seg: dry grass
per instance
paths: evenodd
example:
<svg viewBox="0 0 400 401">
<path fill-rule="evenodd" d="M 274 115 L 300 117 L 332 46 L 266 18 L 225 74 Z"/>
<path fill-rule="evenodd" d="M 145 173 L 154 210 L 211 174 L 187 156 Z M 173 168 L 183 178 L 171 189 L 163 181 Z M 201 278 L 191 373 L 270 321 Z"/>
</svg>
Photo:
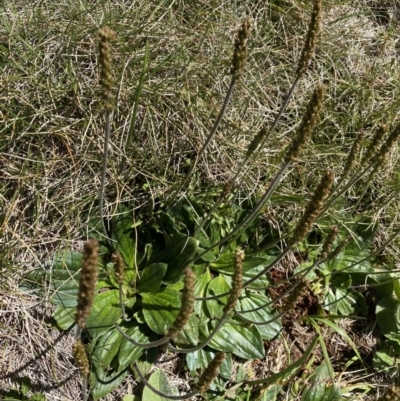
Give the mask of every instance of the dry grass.
<svg viewBox="0 0 400 401">
<path fill-rule="evenodd" d="M 0 179 L 0 291 L 5 295 L 1 301 L 0 322 L 1 368 L 0 387 L 5 390 L 16 386 L 21 377 L 30 376 L 33 390 L 45 393 L 49 400 L 79 400 L 80 385 L 70 353 L 71 333 L 63 336 L 46 324 L 52 309 L 49 299 L 40 299 L 18 288 L 19 279 L 28 270 L 45 268 L 44 262 L 57 249 L 80 249 L 82 237 L 86 237 L 88 216 L 96 207 L 100 182 L 104 116 L 99 101 L 96 34 L 100 26 L 109 25 L 116 31 L 115 53 L 116 107 L 112 117 L 112 136 L 106 186 L 109 212 L 121 201 L 129 201 L 139 210 L 149 198 L 153 208 L 187 170 L 209 131 L 228 86 L 233 34 L 246 13 L 254 19 L 247 71 L 235 90 L 234 98 L 218 133 L 198 167 L 198 172 L 191 187 L 219 185 L 232 175 L 250 140 L 263 123 L 271 124 L 293 77 L 308 19 L 309 6 L 300 1 L 167 1 L 133 3 L 129 1 L 100 2 L 40 0 L 28 5 L 25 1 L 4 1 L 0 11 Z M 319 130 L 301 157 L 288 172 L 277 194 L 307 198 L 321 173 L 328 167 L 338 167 L 346 156 L 357 133 L 363 130 L 370 139 L 376 126 L 382 119 L 389 123 L 396 119 L 400 100 L 398 83 L 400 78 L 399 9 L 395 1 L 386 1 L 378 13 L 375 7 L 382 2 L 358 1 L 330 1 L 325 7 L 324 32 L 306 78 L 301 81 L 278 129 L 251 164 L 240 185 L 243 196 L 262 191 L 300 119 L 310 92 L 320 80 L 328 85 L 326 108 Z M 397 149 L 391 155 L 388 166 L 372 184 L 369 195 L 372 203 L 384 205 L 399 185 L 396 173 L 399 155 Z M 397 224 L 398 199 L 393 198 L 377 217 L 383 224 L 381 239 L 387 237 Z M 289 224 L 302 208 L 292 203 L 270 211 L 281 226 Z M 149 59 L 134 126 L 130 126 L 147 43 Z M 107 400 L 116 399 L 136 385 L 131 377 Z M 386 251 L 394 260 L 398 255 L 397 246 Z M 126 144 L 131 129 L 132 141 Z"/>
</svg>

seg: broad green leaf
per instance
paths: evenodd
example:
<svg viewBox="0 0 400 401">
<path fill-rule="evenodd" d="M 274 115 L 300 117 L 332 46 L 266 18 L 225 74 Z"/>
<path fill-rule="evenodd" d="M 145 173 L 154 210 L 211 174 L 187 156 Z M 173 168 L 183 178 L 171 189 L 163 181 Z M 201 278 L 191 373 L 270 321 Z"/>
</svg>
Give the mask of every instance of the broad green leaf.
<svg viewBox="0 0 400 401">
<path fill-rule="evenodd" d="M 186 353 L 186 363 L 193 378 L 204 372 L 205 369 L 216 355 L 216 352 L 210 350 L 206 346 L 206 349 L 202 349 L 191 353 Z M 220 364 L 219 371 L 220 376 L 228 380 L 231 376 L 232 372 L 232 358 L 229 352 L 221 365 Z"/>
<path fill-rule="evenodd" d="M 58 305 L 53 313 L 52 317 L 56 320 L 57 324 L 57 325 L 60 329 L 65 330 L 69 329 L 74 323 L 75 321 L 76 309 L 75 307 L 71 308 L 66 308 L 60 305 Z"/>
<path fill-rule="evenodd" d="M 104 397 L 110 393 L 116 388 L 117 388 L 124 379 L 128 372 L 127 370 L 116 371 L 112 370 L 110 371 L 106 371 L 100 368 L 95 369 L 95 371 L 92 371 L 90 377 L 90 382 L 92 387 L 91 394 L 94 400 L 98 400 Z"/>
<path fill-rule="evenodd" d="M 31 388 L 31 381 L 29 377 L 25 376 L 24 376 L 21 381 L 20 390 L 21 394 L 24 396 L 26 395 Z"/>
<path fill-rule="evenodd" d="M 380 300 L 376 308 L 376 320 L 378 325 L 380 329 L 383 334 L 387 334 L 391 332 L 395 332 L 399 331 L 400 325 L 400 301 L 394 299 L 390 297 L 386 297 Z"/>
<path fill-rule="evenodd" d="M 392 374 L 398 372 L 399 364 L 398 358 L 394 354 L 393 350 L 388 347 L 389 346 L 385 346 L 378 350 L 373 357 L 373 365 L 376 370 L 380 371 L 384 371 L 388 374 Z"/>
<path fill-rule="evenodd" d="M 224 276 L 220 275 L 210 281 L 207 287 L 207 296 L 212 296 L 222 294 L 230 291 L 231 287 L 227 283 Z M 211 317 L 214 318 L 221 318 L 223 314 L 223 309 L 227 302 L 229 295 L 228 295 L 215 299 L 209 300 L 206 302 L 206 306 Z"/>
<path fill-rule="evenodd" d="M 248 327 L 237 324 L 225 323 L 215 336 L 214 336 L 209 344 L 210 347 L 220 351 L 231 352 L 240 357 L 246 359 L 256 359 L 265 357 L 263 342 L 258 331 L 254 326 Z"/>
<path fill-rule="evenodd" d="M 183 270 L 188 266 L 188 262 L 193 259 L 196 253 L 198 245 L 198 241 L 181 233 L 168 234 L 164 235 L 165 241 L 165 250 L 159 253 L 156 257 L 156 262 L 166 263 L 168 267 L 167 271 L 164 277 L 163 282 L 167 284 L 174 284 L 181 280 Z"/>
<path fill-rule="evenodd" d="M 95 345 L 92 358 L 92 362 L 91 383 L 92 389 L 91 393 L 94 400 L 100 399 L 108 394 L 120 384 L 128 372 L 123 369 L 117 369 L 116 364 L 112 364 L 112 362 L 116 356 L 120 347 L 122 340 L 121 334 L 116 330 L 110 330 L 103 335 Z"/>
<path fill-rule="evenodd" d="M 92 337 L 97 338 L 102 333 L 108 330 L 121 317 L 121 313 L 119 301 L 119 294 L 118 290 L 112 290 L 103 292 L 95 296 L 91 310 L 91 312 L 86 322 L 86 326 Z"/>
<path fill-rule="evenodd" d="M 246 295 L 240 299 L 238 307 L 241 311 L 245 311 L 254 309 L 270 303 L 270 299 L 264 295 L 251 293 L 246 290 Z M 273 311 L 270 306 L 254 311 L 238 315 L 240 320 L 241 315 L 242 317 L 255 323 L 263 323 L 272 320 L 277 315 L 276 311 Z M 264 340 L 269 340 L 275 338 L 280 332 L 282 328 L 281 319 L 277 319 L 272 322 L 265 324 L 256 324 L 255 326 Z"/>
<path fill-rule="evenodd" d="M 273 257 L 269 258 L 265 258 L 254 256 L 245 256 L 242 266 L 243 272 L 243 280 L 247 281 L 252 278 L 265 269 L 273 259 Z M 229 251 L 221 256 L 217 261 L 211 263 L 211 267 L 216 270 L 225 275 L 232 276 L 234 272 L 234 256 L 233 252 Z M 246 288 L 260 290 L 267 288 L 269 283 L 265 276 L 264 276 L 259 279 L 253 283 Z"/>
<path fill-rule="evenodd" d="M 260 400 L 261 401 L 276 401 L 279 394 L 283 386 L 275 384 L 271 386 L 266 390 L 264 390 L 262 397 Z"/>
<path fill-rule="evenodd" d="M 162 369 L 158 369 L 157 371 L 152 374 L 149 380 L 149 384 L 151 385 L 156 389 L 166 394 L 171 395 L 178 395 L 179 393 L 177 389 L 170 384 L 167 377 Z M 160 396 L 156 394 L 149 388 L 146 385 L 143 391 L 142 401 L 170 401 L 166 398 Z"/>
<path fill-rule="evenodd" d="M 50 289 L 52 292 L 52 300 L 55 304 L 64 306 L 65 307 L 73 307 L 77 305 L 77 300 L 80 272 L 83 258 L 82 253 L 65 251 L 66 252 L 59 252 L 54 255 L 53 260 L 52 275 L 50 285 Z"/>
<path fill-rule="evenodd" d="M 111 222 L 111 237 L 115 250 L 119 252 L 123 258 L 128 268 L 133 269 L 135 264 L 135 253 L 136 249 L 134 237 L 134 230 L 132 229 L 133 221 L 130 210 L 124 205 L 120 204 L 117 209 L 117 214 L 112 217 Z"/>
<path fill-rule="evenodd" d="M 120 368 L 123 368 L 130 365 L 133 362 L 140 358 L 145 351 L 145 349 L 136 346 L 127 340 L 123 337 L 118 355 L 118 360 Z M 126 328 L 125 326 L 120 328 L 130 337 L 137 342 L 142 343 L 147 343 L 156 339 L 152 335 L 147 326 L 141 325 L 136 325 Z"/>
<path fill-rule="evenodd" d="M 144 269 L 140 274 L 140 279 L 138 279 L 136 288 L 139 293 L 143 293 L 146 292 L 150 293 L 155 292 L 159 290 L 161 286 L 163 278 L 167 270 L 167 265 L 163 263 L 157 263 L 149 266 Z"/>
<path fill-rule="evenodd" d="M 181 300 L 181 295 L 178 291 L 172 290 L 168 288 L 164 288 L 154 293 L 142 293 L 143 301 L 143 313 L 147 324 L 153 331 L 164 336 L 167 333 L 168 329 L 174 322 L 179 311 Z"/>
<path fill-rule="evenodd" d="M 174 343 L 179 345 L 184 344 L 188 344 L 197 345 L 199 341 L 199 338 L 198 319 L 193 312 L 193 314 L 190 317 L 183 330 L 176 335 L 173 339 Z"/>
<path fill-rule="evenodd" d="M 334 401 L 338 401 L 342 400 L 340 388 L 335 385 L 331 383 L 331 378 L 329 369 L 326 363 L 324 363 L 318 367 L 313 374 L 310 379 L 310 383 L 307 387 L 302 396 L 302 401 L 326 401 L 330 400 Z"/>
<path fill-rule="evenodd" d="M 205 273 L 200 276 L 197 280 L 195 284 L 195 297 L 205 297 L 206 295 L 207 286 L 212 279 L 209 269 L 206 269 Z M 198 315 L 200 319 L 205 316 L 206 309 L 207 303 L 206 301 L 199 301 L 195 302 L 195 311 L 196 315 Z"/>
</svg>

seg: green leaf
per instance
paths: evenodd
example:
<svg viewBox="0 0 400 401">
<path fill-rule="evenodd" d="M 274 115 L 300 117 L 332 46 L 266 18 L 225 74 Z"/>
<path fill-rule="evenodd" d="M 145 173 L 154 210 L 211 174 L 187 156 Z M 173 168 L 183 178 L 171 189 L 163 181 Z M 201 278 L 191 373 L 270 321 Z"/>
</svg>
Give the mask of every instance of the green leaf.
<svg viewBox="0 0 400 401">
<path fill-rule="evenodd" d="M 174 322 L 179 311 L 181 302 L 181 294 L 177 291 L 167 288 L 165 288 L 151 294 L 146 293 L 142 294 L 143 300 L 143 312 L 145 320 L 149 327 L 155 332 L 164 336 L 167 333 L 168 329 Z M 196 340 L 198 338 L 197 325 L 192 322 L 187 323 L 184 330 L 186 338 L 190 339 L 191 342 Z M 190 318 L 193 319 L 194 315 Z"/>
<path fill-rule="evenodd" d="M 52 275 L 50 285 L 50 289 L 52 292 L 52 300 L 55 304 L 64 306 L 65 307 L 75 307 L 77 304 L 77 300 L 80 272 L 83 258 L 82 253 L 65 251 L 66 252 L 59 252 L 54 255 L 52 262 Z"/>
<path fill-rule="evenodd" d="M 174 284 L 181 279 L 183 270 L 188 266 L 188 262 L 193 259 L 196 253 L 198 245 L 198 241 L 181 233 L 175 233 L 170 235 L 164 234 L 165 242 L 165 250 L 159 253 L 156 257 L 156 262 L 160 262 L 167 263 L 168 268 L 163 280 L 165 284 Z"/>
<path fill-rule="evenodd" d="M 317 368 L 311 377 L 311 383 L 307 387 L 303 393 L 302 397 L 302 401 L 326 401 L 330 400 L 335 401 L 339 401 L 342 399 L 341 392 L 340 388 L 331 383 L 330 371 L 326 363 L 324 363 Z"/>
<path fill-rule="evenodd" d="M 136 346 L 123 337 L 118 355 L 118 360 L 120 368 L 123 368 L 138 360 L 142 355 L 145 351 L 145 349 Z M 134 325 L 136 326 L 125 328 L 127 327 L 120 327 L 124 332 L 135 341 L 141 343 L 147 343 L 155 339 L 153 334 L 149 331 L 148 327 L 144 325 Z"/>
<path fill-rule="evenodd" d="M 117 210 L 117 214 L 112 217 L 111 222 L 111 237 L 115 250 L 119 252 L 123 258 L 128 268 L 133 269 L 135 265 L 135 251 L 136 249 L 134 237 L 134 230 L 132 229 L 133 221 L 130 210 L 125 206 L 119 203 Z"/>
<path fill-rule="evenodd" d="M 95 400 L 99 399 L 105 396 L 115 389 L 122 381 L 128 372 L 122 368 L 118 368 L 112 363 L 118 352 L 123 338 L 117 330 L 113 329 L 103 335 L 96 344 L 92 357 L 92 368 L 91 375 L 92 395 Z"/>
<path fill-rule="evenodd" d="M 163 278 L 167 270 L 167 264 L 161 263 L 157 263 L 149 266 L 144 269 L 140 274 L 140 279 L 138 279 L 136 288 L 139 293 L 143 293 L 147 292 L 150 293 L 155 292 L 159 290 L 161 286 Z"/>
<path fill-rule="evenodd" d="M 119 301 L 119 290 L 111 290 L 109 291 L 103 292 L 95 296 L 91 310 L 91 312 L 86 322 L 86 327 L 93 338 L 97 338 L 101 334 L 108 330 L 113 325 L 114 325 L 121 316 L 121 313 Z"/>
<path fill-rule="evenodd" d="M 29 377 L 25 376 L 24 376 L 21 381 L 20 391 L 23 396 L 25 396 L 31 388 L 31 381 Z"/>
<path fill-rule="evenodd" d="M 71 308 L 66 308 L 60 305 L 58 305 L 53 313 L 52 317 L 54 318 L 56 322 L 58 327 L 63 330 L 67 330 L 68 329 L 73 325 L 75 321 L 76 309 L 75 307 Z"/>
<path fill-rule="evenodd" d="M 225 323 L 225 324 L 212 339 L 208 346 L 220 351 L 231 352 L 240 357 L 246 359 L 256 359 L 265 357 L 263 342 L 258 331 L 254 326 L 248 327 L 237 324 Z"/>
<path fill-rule="evenodd" d="M 207 290 L 207 296 L 212 296 L 221 294 L 230 291 L 231 287 L 227 283 L 223 275 L 219 275 L 219 276 L 211 280 L 208 285 Z M 211 317 L 214 318 L 221 318 L 223 314 L 223 309 L 225 306 L 229 297 L 229 295 L 214 299 L 206 301 L 206 306 Z"/>
<path fill-rule="evenodd" d="M 255 276 L 263 270 L 270 262 L 274 258 L 263 258 L 255 256 L 246 256 L 244 260 L 242 265 L 243 273 L 243 280 L 247 281 Z M 229 251 L 221 256 L 216 262 L 211 263 L 211 267 L 216 270 L 225 275 L 232 276 L 234 272 L 234 257 L 233 252 Z M 268 280 L 264 276 L 247 287 L 246 288 L 260 290 L 264 289 L 268 287 Z"/>
<path fill-rule="evenodd" d="M 400 328 L 400 302 L 390 297 L 385 297 L 378 302 L 376 309 L 376 320 L 379 327 L 382 333 L 385 334 L 392 332 L 397 332 Z"/>
<path fill-rule="evenodd" d="M 240 302 L 239 307 L 241 311 L 251 310 L 265 305 L 271 301 L 268 297 L 260 294 L 256 294 L 246 291 L 246 296 L 240 298 Z M 241 316 L 255 323 L 260 323 L 272 320 L 278 313 L 268 306 L 258 310 L 238 315 L 240 320 Z M 282 328 L 281 319 L 277 319 L 272 322 L 267 324 L 255 325 L 260 334 L 262 339 L 267 340 L 275 338 L 280 332 Z"/>
<path fill-rule="evenodd" d="M 399 362 L 391 348 L 387 346 L 385 346 L 378 350 L 373 357 L 373 365 L 376 370 L 381 371 L 387 371 L 384 373 L 390 374 L 394 374 L 398 372 Z"/>
<path fill-rule="evenodd" d="M 207 286 L 212 279 L 209 269 L 206 269 L 205 273 L 201 275 L 200 275 L 195 284 L 195 297 L 205 297 L 206 295 Z M 205 315 L 207 303 L 206 301 L 197 301 L 195 304 L 195 311 L 196 315 L 198 315 L 200 319 L 204 317 Z"/>
<path fill-rule="evenodd" d="M 171 395 L 178 395 L 179 393 L 177 389 L 170 384 L 167 377 L 162 369 L 158 369 L 157 371 L 152 374 L 149 380 L 149 384 L 151 385 L 156 389 L 166 394 Z M 156 394 L 149 388 L 146 385 L 143 391 L 142 401 L 170 401 L 166 398 L 160 396 Z"/>
<path fill-rule="evenodd" d="M 204 372 L 205 369 L 216 355 L 216 352 L 211 351 L 207 348 L 190 353 L 186 353 L 186 363 L 193 378 Z M 232 358 L 229 352 L 221 365 L 220 364 L 219 372 L 220 376 L 228 380 L 231 376 L 232 372 Z"/>
</svg>

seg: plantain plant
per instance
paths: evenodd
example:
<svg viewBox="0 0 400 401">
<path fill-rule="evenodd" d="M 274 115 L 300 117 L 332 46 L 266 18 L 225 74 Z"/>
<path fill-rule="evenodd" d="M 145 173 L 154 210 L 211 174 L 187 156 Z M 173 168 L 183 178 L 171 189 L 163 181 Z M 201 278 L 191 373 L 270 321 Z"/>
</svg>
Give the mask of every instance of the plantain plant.
<svg viewBox="0 0 400 401">
<path fill-rule="evenodd" d="M 400 126 L 394 126 L 388 135 L 384 125 L 377 128 L 376 134 L 364 153 L 360 154 L 361 135 L 357 137 L 342 171 L 327 171 L 323 173 L 299 220 L 288 224 L 282 233 L 265 217 L 265 208 L 277 206 L 281 200 L 273 198 L 274 191 L 317 127 L 323 107 L 325 87 L 318 84 L 310 98 L 303 117 L 290 143 L 281 155 L 281 163 L 261 195 L 248 197 L 242 202 L 235 196 L 248 163 L 262 148 L 284 113 L 297 85 L 304 76 L 314 52 L 320 28 L 322 0 L 315 0 L 308 31 L 300 58 L 293 75 L 293 82 L 272 125 L 262 127 L 249 144 L 245 157 L 231 178 L 220 187 L 189 191 L 199 158 L 203 157 L 223 118 L 237 82 L 243 75 L 252 20 L 246 18 L 238 32 L 232 61 L 230 86 L 214 126 L 187 173 L 165 197 L 158 209 L 134 214 L 129 204 L 119 204 L 109 220 L 104 217 L 103 210 L 111 113 L 113 109 L 110 39 L 113 33 L 105 27 L 100 34 L 99 55 L 106 123 L 99 207 L 99 214 L 90 221 L 91 240 L 86 244 L 84 253 L 65 251 L 56 253 L 50 263 L 52 300 L 57 305 L 53 317 L 60 330 L 67 330 L 75 326 L 74 356 L 84 381 L 84 398 L 87 380 L 92 398 L 96 400 L 108 394 L 119 385 L 130 371 L 145 384 L 143 399 L 185 399 L 200 394 L 207 399 L 255 399 L 274 400 L 282 387 L 293 379 L 305 364 L 310 363 L 312 353 L 318 345 L 322 348 L 325 359 L 302 392 L 302 400 L 342 399 L 340 386 L 332 385 L 334 379 L 320 327 L 326 325 L 340 331 L 335 319 L 350 315 L 366 316 L 368 307 L 359 286 L 363 284 L 377 285 L 393 281 L 388 269 L 374 267 L 374 259 L 381 249 L 374 250 L 372 240 L 378 226 L 369 213 L 357 214 L 358 209 L 341 207 L 350 188 L 356 188 L 364 196 L 369 181 L 384 163 L 389 151 L 398 141 Z M 279 372 L 264 378 L 252 379 L 240 368 L 233 382 L 231 373 L 234 360 L 262 360 L 265 356 L 264 342 L 280 337 L 283 319 L 306 295 L 313 300 L 313 313 L 296 316 L 316 333 L 301 357 Z M 189 384 L 190 391 L 178 394 L 161 370 L 146 378 L 161 353 L 180 354 L 193 379 L 200 373 L 200 377 Z M 293 251 L 302 256 L 296 268 L 279 278 L 272 274 Z M 331 384 L 320 385 L 321 380 L 330 380 Z M 340 213 L 328 213 L 334 206 Z"/>
</svg>

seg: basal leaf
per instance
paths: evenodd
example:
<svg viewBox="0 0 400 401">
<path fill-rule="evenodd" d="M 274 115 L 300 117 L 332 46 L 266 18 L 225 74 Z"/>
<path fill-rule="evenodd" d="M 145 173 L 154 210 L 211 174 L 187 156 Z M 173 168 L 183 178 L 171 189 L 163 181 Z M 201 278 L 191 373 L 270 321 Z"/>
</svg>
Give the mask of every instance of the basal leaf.
<svg viewBox="0 0 400 401">
<path fill-rule="evenodd" d="M 237 307 L 242 311 L 247 311 L 258 308 L 267 304 L 270 303 L 270 299 L 263 295 L 246 292 L 246 295 L 240 299 L 240 303 Z M 244 315 L 239 314 L 239 319 L 242 315 L 246 319 L 256 323 L 260 323 L 267 322 L 273 319 L 278 314 L 269 306 L 250 312 L 242 314 Z M 282 328 L 281 319 L 277 319 L 272 322 L 265 324 L 256 324 L 255 326 L 259 332 L 262 339 L 267 340 L 275 338 L 280 332 Z"/>
<path fill-rule="evenodd" d="M 173 233 L 175 234 L 165 235 L 165 250 L 159 253 L 156 258 L 156 262 L 167 263 L 168 268 L 163 280 L 167 284 L 175 284 L 181 279 L 183 270 L 188 266 L 188 262 L 195 256 L 198 245 L 198 241 L 181 233 Z"/>
<path fill-rule="evenodd" d="M 111 237 L 115 250 L 119 252 L 123 258 L 128 268 L 133 269 L 135 262 L 135 253 L 136 249 L 134 237 L 134 230 L 132 229 L 133 221 L 130 211 L 126 206 L 120 204 L 117 209 L 117 214 L 112 217 L 111 222 Z"/>
<path fill-rule="evenodd" d="M 74 323 L 75 321 L 76 309 L 75 307 L 71 308 L 66 308 L 60 305 L 58 305 L 53 313 L 52 317 L 56 320 L 57 324 L 57 325 L 60 329 L 65 330 L 69 329 Z"/>
<path fill-rule="evenodd" d="M 103 292 L 95 296 L 90 314 L 86 322 L 86 326 L 93 338 L 97 338 L 102 333 L 108 330 L 121 317 L 121 313 L 119 301 L 119 294 L 118 290 L 111 290 L 109 291 Z"/>
<path fill-rule="evenodd" d="M 400 327 L 400 301 L 395 300 L 391 297 L 386 297 L 380 300 L 376 308 L 376 320 L 378 325 L 380 329 L 383 334 L 387 334 L 391 332 L 397 332 Z"/>
<path fill-rule="evenodd" d="M 73 307 L 77 305 L 77 298 L 80 273 L 83 258 L 82 253 L 66 251 L 56 253 L 53 258 L 52 277 L 51 275 L 50 289 L 52 292 L 52 300 L 55 304 L 64 306 L 65 307 Z"/>
<path fill-rule="evenodd" d="M 95 346 L 92 358 L 92 364 L 91 381 L 92 389 L 91 393 L 94 400 L 100 399 L 108 394 L 118 386 L 127 374 L 127 369 L 118 368 L 115 364 L 111 364 L 118 352 L 123 338 L 117 330 L 108 330 L 97 342 Z"/>
<path fill-rule="evenodd" d="M 191 373 L 192 377 L 196 377 L 200 374 L 204 372 L 205 369 L 216 355 L 216 352 L 213 351 L 206 347 L 206 349 L 202 349 L 191 353 L 186 353 L 186 362 Z M 221 365 L 220 364 L 219 372 L 220 376 L 226 379 L 230 379 L 232 372 L 232 358 L 229 352 Z"/>
<path fill-rule="evenodd" d="M 175 395 L 179 394 L 178 390 L 170 384 L 167 377 L 162 369 L 158 369 L 157 371 L 152 374 L 149 380 L 149 384 L 153 386 L 156 389 L 166 394 Z M 146 385 L 143 391 L 142 401 L 170 401 L 166 398 L 160 396 L 156 394 L 149 388 Z"/>
<path fill-rule="evenodd" d="M 147 293 L 155 292 L 159 290 L 161 286 L 163 278 L 167 270 L 167 264 L 161 263 L 156 263 L 147 267 L 140 273 L 140 277 L 137 282 L 136 288 L 139 293 L 149 292 Z"/>
<path fill-rule="evenodd" d="M 207 287 L 207 296 L 212 296 L 221 294 L 230 291 L 231 287 L 227 283 L 223 275 L 219 275 L 219 276 L 215 278 L 210 281 Z M 223 314 L 223 309 L 227 302 L 229 295 L 215 299 L 209 300 L 206 302 L 206 306 L 211 317 L 214 318 L 221 318 Z"/>
<path fill-rule="evenodd" d="M 151 329 L 158 334 L 165 335 L 176 318 L 177 314 L 178 314 L 181 302 L 181 295 L 178 291 L 172 290 L 168 288 L 164 288 L 154 293 L 142 293 L 143 301 L 143 312 L 146 322 Z"/>
<path fill-rule="evenodd" d="M 118 355 L 118 360 L 120 368 L 128 366 L 142 356 L 142 355 L 146 350 L 142 348 L 136 346 L 123 337 Z M 151 333 L 147 326 L 143 325 L 137 325 L 129 327 L 121 327 L 122 330 L 130 337 L 137 342 L 142 343 L 147 343 L 156 339 L 154 333 Z"/>
<path fill-rule="evenodd" d="M 243 271 L 243 278 L 245 282 L 252 278 L 265 269 L 265 268 L 273 259 L 273 257 L 269 258 L 265 258 L 254 256 L 245 256 L 242 267 Z M 216 270 L 225 275 L 232 276 L 234 271 L 234 257 L 233 252 L 228 252 L 223 255 L 215 262 L 211 263 L 211 267 Z M 264 276 L 248 286 L 249 289 L 261 290 L 267 288 L 268 282 L 265 276 Z"/>
<path fill-rule="evenodd" d="M 206 269 L 205 273 L 201 275 L 200 275 L 195 284 L 195 297 L 205 297 L 206 295 L 207 286 L 212 279 L 209 269 Z M 207 303 L 206 301 L 199 301 L 195 302 L 195 311 L 196 315 L 198 315 L 200 319 L 205 316 L 206 309 Z"/>
<path fill-rule="evenodd" d="M 265 357 L 263 342 L 258 331 L 254 326 L 248 327 L 237 324 L 226 323 L 222 327 L 212 339 L 208 346 L 220 351 L 231 352 L 240 357 L 246 359 L 256 359 Z"/>
</svg>

